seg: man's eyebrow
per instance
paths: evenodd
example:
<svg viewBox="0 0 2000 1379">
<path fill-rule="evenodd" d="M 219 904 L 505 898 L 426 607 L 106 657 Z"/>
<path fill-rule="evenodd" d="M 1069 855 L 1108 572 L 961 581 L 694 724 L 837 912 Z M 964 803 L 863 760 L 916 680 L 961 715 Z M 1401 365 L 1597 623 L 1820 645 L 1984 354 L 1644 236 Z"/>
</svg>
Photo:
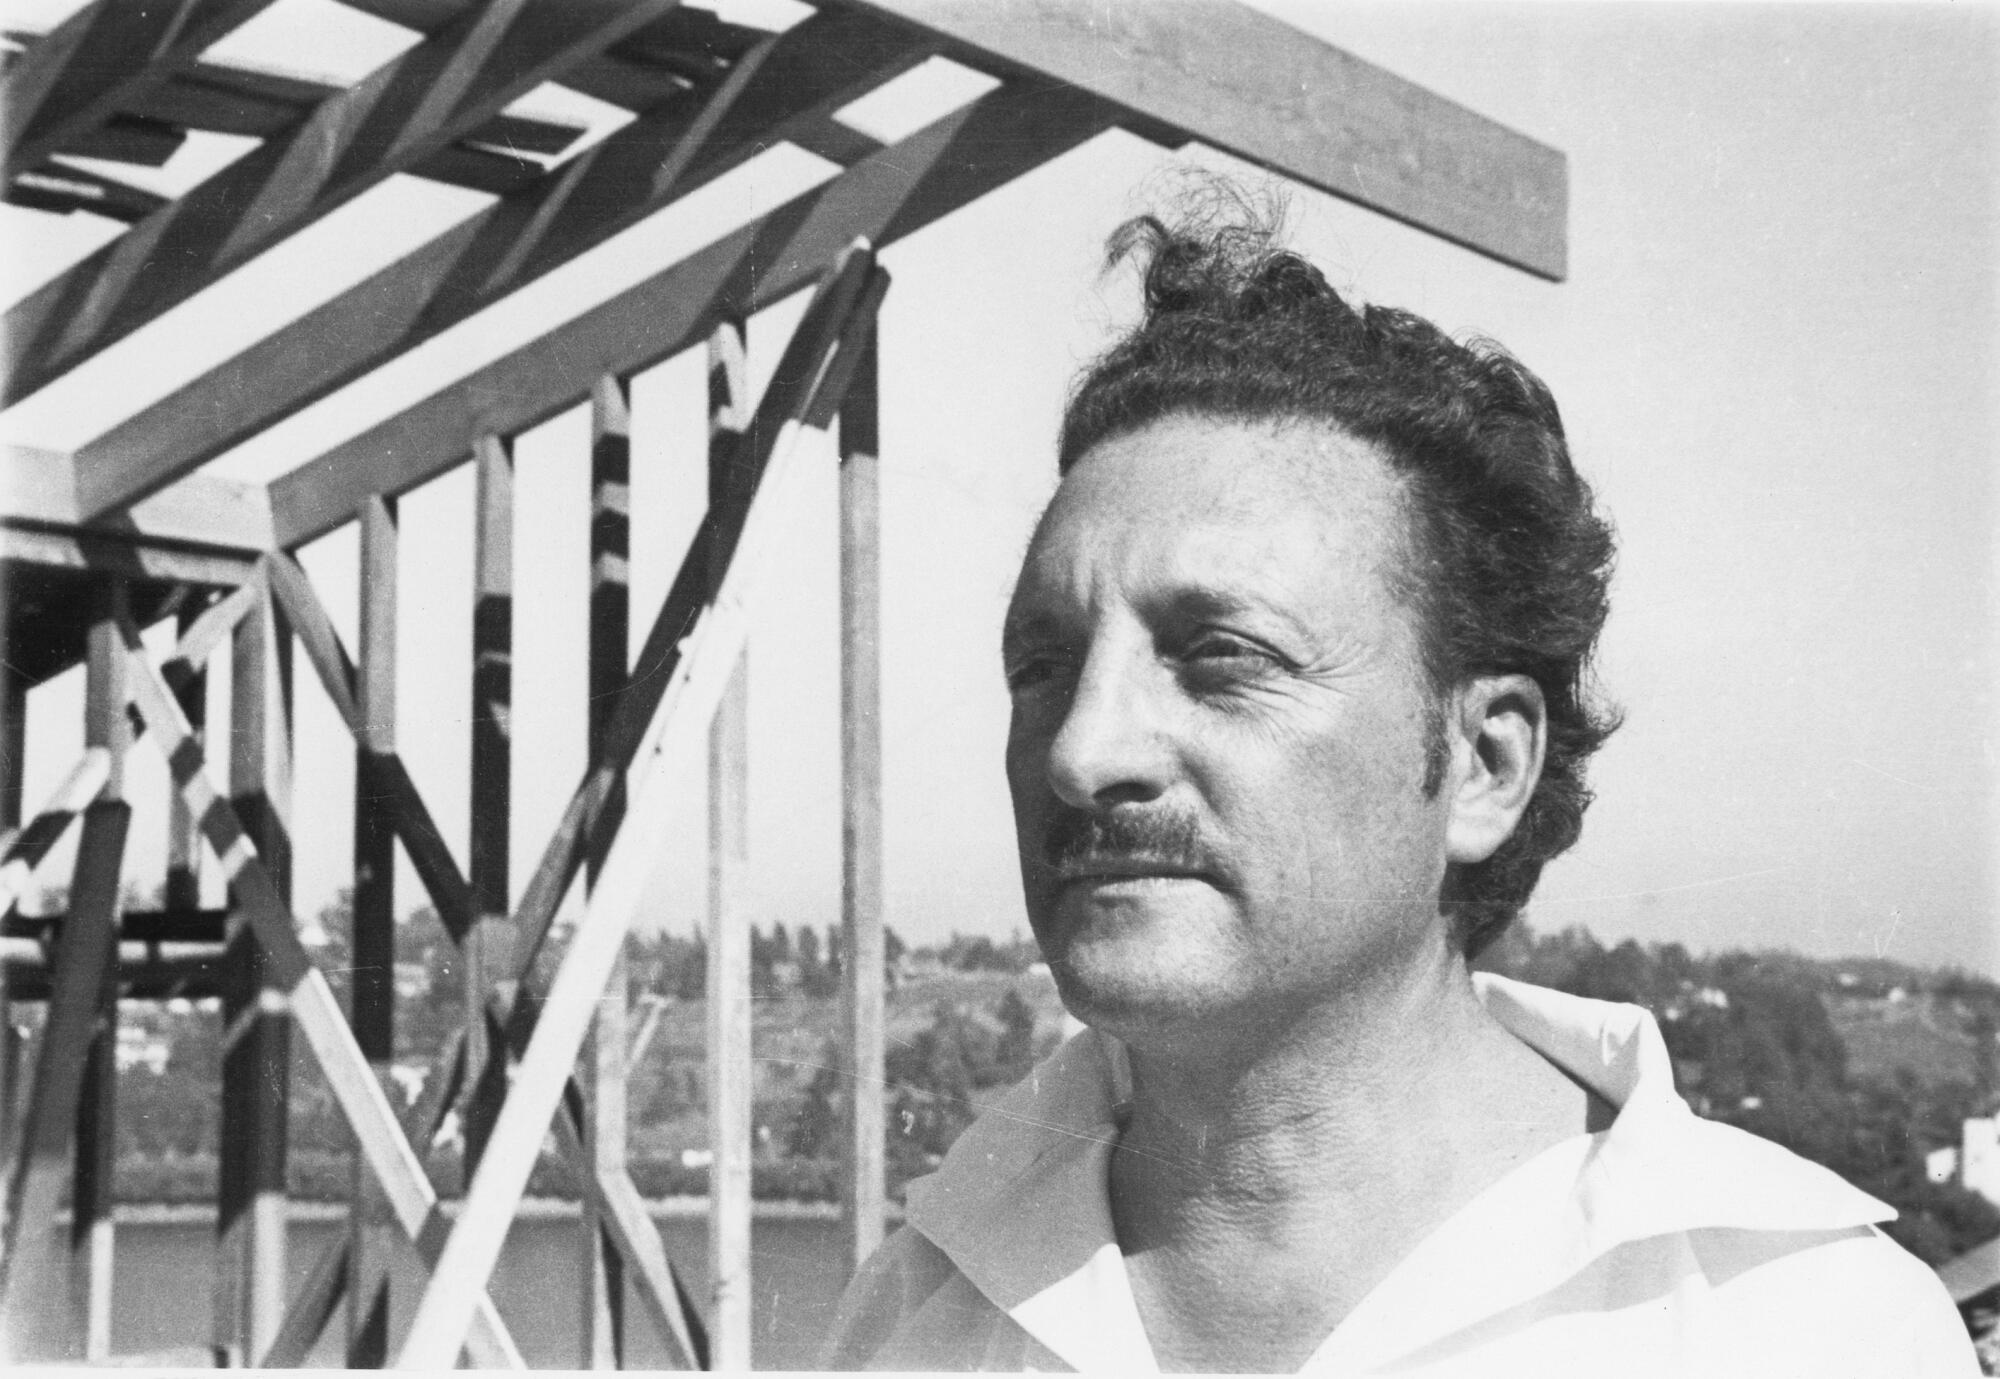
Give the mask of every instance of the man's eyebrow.
<svg viewBox="0 0 2000 1379">
<path fill-rule="evenodd" d="M 1274 620 L 1288 631 L 1303 637 L 1312 635 L 1312 628 L 1286 607 L 1282 599 L 1260 596 L 1252 590 L 1204 584 L 1182 584 L 1164 592 L 1156 603 L 1156 612 L 1187 620 L 1249 617 Z"/>
</svg>

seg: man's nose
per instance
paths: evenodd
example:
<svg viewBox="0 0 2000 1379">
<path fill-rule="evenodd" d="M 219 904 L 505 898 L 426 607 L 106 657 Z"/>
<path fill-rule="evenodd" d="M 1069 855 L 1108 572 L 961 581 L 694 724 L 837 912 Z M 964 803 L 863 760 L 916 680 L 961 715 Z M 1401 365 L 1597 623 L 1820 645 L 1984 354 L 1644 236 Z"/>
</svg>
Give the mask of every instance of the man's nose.
<svg viewBox="0 0 2000 1379">
<path fill-rule="evenodd" d="M 1107 651 L 1088 658 L 1049 750 L 1047 768 L 1050 785 L 1059 799 L 1077 809 L 1095 809 L 1153 799 L 1165 790 L 1170 756 L 1162 729 L 1159 677 L 1150 657 Z"/>
</svg>

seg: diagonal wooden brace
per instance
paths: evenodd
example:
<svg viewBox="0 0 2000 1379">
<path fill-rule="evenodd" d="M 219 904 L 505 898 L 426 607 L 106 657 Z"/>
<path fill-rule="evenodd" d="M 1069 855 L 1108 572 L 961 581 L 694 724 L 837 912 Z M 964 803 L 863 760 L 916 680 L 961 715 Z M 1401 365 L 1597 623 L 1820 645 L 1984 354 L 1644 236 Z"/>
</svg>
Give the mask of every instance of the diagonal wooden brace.
<svg viewBox="0 0 2000 1379">
<path fill-rule="evenodd" d="M 457 1352 L 480 1288 L 489 1277 L 551 1119 L 555 1115 L 602 987 L 619 953 L 655 864 L 669 806 L 667 764 L 702 740 L 747 639 L 749 605 L 772 546 L 788 532 L 804 462 L 794 443 L 803 423 L 793 420 L 772 445 L 772 459 L 743 518 L 735 553 L 720 587 L 682 647 L 648 741 L 643 777 L 624 824 L 612 842 L 580 926 L 565 953 L 461 1215 L 426 1288 L 397 1366 L 428 1370 L 447 1364 Z"/>
<path fill-rule="evenodd" d="M 168 687 L 146 655 L 138 628 L 128 619 L 119 620 L 128 655 L 131 705 L 165 753 L 177 788 L 217 858 L 271 964 L 272 975 L 290 999 L 295 1020 L 317 1060 L 400 1227 L 427 1265 L 434 1267 L 448 1228 L 420 1160 L 404 1135 L 385 1093 L 353 1038 L 332 991 L 297 937 L 295 922 L 249 840 L 234 808 L 217 794 L 207 777 L 201 750 Z M 470 1302 L 470 1330 L 461 1334 L 476 1363 L 483 1367 L 521 1368 L 524 1363 L 484 1290 Z"/>
<path fill-rule="evenodd" d="M 41 811 L 25 827 L 0 835 L 0 916 L 11 910 L 44 856 L 66 832 L 73 819 L 99 795 L 110 775 L 113 755 L 104 747 L 89 747 Z"/>
</svg>

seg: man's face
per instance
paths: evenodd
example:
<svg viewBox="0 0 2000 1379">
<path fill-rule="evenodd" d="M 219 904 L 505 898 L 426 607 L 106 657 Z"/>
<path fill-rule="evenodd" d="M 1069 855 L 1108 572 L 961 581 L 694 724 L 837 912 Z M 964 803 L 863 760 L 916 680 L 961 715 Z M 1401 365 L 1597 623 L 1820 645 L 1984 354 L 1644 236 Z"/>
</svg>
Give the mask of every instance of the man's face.
<svg viewBox="0 0 2000 1379">
<path fill-rule="evenodd" d="M 1029 919 L 1073 1012 L 1119 1033 L 1187 1029 L 1191 1016 L 1264 1023 L 1346 992 L 1432 933 L 1445 862 L 1446 805 L 1424 792 L 1427 706 L 1414 616 L 1391 591 L 1402 533 L 1398 482 L 1370 448 L 1325 425 L 1177 417 L 1097 446 L 1066 477 L 1032 540 L 1007 618 L 1003 652 L 1013 703 L 1007 759 Z"/>
</svg>

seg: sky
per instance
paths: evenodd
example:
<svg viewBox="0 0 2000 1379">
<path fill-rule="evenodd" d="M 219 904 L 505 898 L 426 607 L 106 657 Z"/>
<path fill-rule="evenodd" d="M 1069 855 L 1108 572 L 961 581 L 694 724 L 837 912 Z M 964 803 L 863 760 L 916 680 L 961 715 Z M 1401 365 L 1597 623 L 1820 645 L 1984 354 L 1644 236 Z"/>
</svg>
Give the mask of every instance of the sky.
<svg viewBox="0 0 2000 1379">
<path fill-rule="evenodd" d="M 1566 152 L 1570 171 L 1569 280 L 1549 284 L 1315 191 L 1292 194 L 1292 236 L 1341 289 L 1501 341 L 1545 377 L 1561 402 L 1577 461 L 1620 530 L 1621 552 L 1600 676 L 1627 723 L 1598 758 L 1583 842 L 1550 868 L 1527 916 L 1538 930 L 1582 925 L 1601 938 L 1880 956 L 2000 974 L 2000 838 L 1995 737 L 2000 523 L 1996 523 L 1996 137 L 2000 124 L 2000 11 L 1969 5 L 1260 4 L 1289 23 Z M 1007 714 L 996 630 L 1029 528 L 1054 485 L 1052 442 L 1067 382 L 1134 312 L 1131 282 L 1099 271 L 1105 234 L 1170 192 L 1173 165 L 1240 166 L 1197 146 L 1175 154 L 1114 130 L 884 252 L 894 282 L 881 317 L 887 919 L 908 940 L 1025 933 L 1001 757 Z M 828 924 L 839 915 L 833 460 L 820 448 L 814 504 L 759 615 L 751 649 L 751 911 L 759 922 Z M 482 202 L 477 196 L 398 178 L 0 418 L 8 439 L 72 447 Z M 518 456 L 514 870 L 518 892 L 582 767 L 587 418 L 571 412 L 521 439 Z M 216 472 L 266 480 L 830 174 L 810 155 L 780 149 L 530 291 L 215 461 Z M 464 469 L 404 498 L 398 740 L 415 779 L 463 859 L 469 694 L 471 478 Z M 699 511 L 705 422 L 698 350 L 635 381 L 635 647 Z M 345 884 L 351 835 L 352 754 L 300 661 L 296 906 L 309 916 Z M 642 923 L 685 932 L 702 912 L 706 867 L 700 762 L 677 763 L 676 816 Z M 361 27 L 299 45 L 306 0 L 283 0 L 239 40 L 242 58 L 358 75 L 401 40 Z M 15 296 L 116 230 L 0 207 Z M 73 761 L 81 735 L 73 676 L 30 701 L 29 807 Z M 852 119 L 890 136 L 979 85 L 935 68 Z M 336 623 L 354 643 L 354 538 L 349 530 L 302 553 Z M 141 756 L 133 772 L 140 878 L 160 868 L 163 776 Z M 802 300 L 752 321 L 752 376 L 771 367 Z M 231 157 L 227 142 L 193 141 L 181 178 Z M 610 123 L 587 103 L 546 90 L 530 101 Z M 44 23 L 52 5 L 20 0 L 8 9 Z M 421 899 L 405 870 L 398 901 Z"/>
</svg>

